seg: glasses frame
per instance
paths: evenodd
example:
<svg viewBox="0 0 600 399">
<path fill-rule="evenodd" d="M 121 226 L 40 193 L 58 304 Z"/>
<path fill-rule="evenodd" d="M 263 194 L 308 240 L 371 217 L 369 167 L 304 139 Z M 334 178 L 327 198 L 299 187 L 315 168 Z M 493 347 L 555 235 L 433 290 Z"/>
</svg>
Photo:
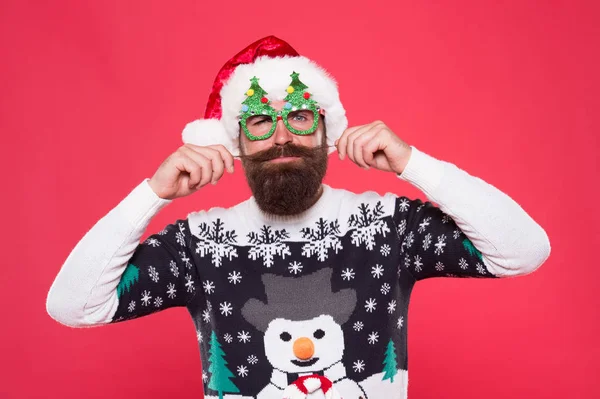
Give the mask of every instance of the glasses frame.
<svg viewBox="0 0 600 399">
<path fill-rule="evenodd" d="M 243 130 L 248 139 L 252 141 L 265 140 L 271 137 L 274 133 L 277 127 L 277 122 L 281 119 L 288 130 L 294 134 L 299 135 L 308 135 L 314 133 L 318 126 L 321 107 L 314 104 L 303 104 L 302 107 L 294 109 L 289 102 L 286 104 L 282 110 L 276 110 L 271 106 L 266 107 L 261 113 L 255 113 L 249 112 L 241 116 L 239 120 Z M 315 117 L 312 126 L 308 129 L 304 131 L 298 130 L 292 127 L 287 119 L 288 115 L 292 112 L 304 111 L 302 110 L 307 110 L 312 111 Z M 261 136 L 254 136 L 249 130 L 246 123 L 248 118 L 262 115 L 272 117 L 272 125 L 269 131 L 265 134 Z M 288 109 L 288 104 L 290 105 Z"/>
</svg>

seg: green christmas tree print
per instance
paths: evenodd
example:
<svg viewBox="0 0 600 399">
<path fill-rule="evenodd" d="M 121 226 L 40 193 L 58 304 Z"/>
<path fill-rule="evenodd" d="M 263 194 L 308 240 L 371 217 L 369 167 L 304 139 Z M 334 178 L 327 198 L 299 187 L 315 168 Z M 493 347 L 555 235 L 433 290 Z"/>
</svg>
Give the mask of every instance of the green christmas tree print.
<svg viewBox="0 0 600 399">
<path fill-rule="evenodd" d="M 310 104 L 316 104 L 312 99 L 309 93 L 304 90 L 308 88 L 299 78 L 299 74 L 295 72 L 291 73 L 292 81 L 287 89 L 288 95 L 283 99 L 297 109 L 301 109 L 303 104 L 309 105 Z"/>
<path fill-rule="evenodd" d="M 126 268 L 117 287 L 117 295 L 119 299 L 125 291 L 129 291 L 130 287 L 136 282 L 138 281 L 139 277 L 139 269 L 133 264 L 129 263 Z"/>
<path fill-rule="evenodd" d="M 394 377 L 397 373 L 397 363 L 396 358 L 395 347 L 392 339 L 389 340 L 385 354 L 385 358 L 383 362 L 384 366 L 383 372 L 385 373 L 382 380 L 390 379 L 393 384 Z"/>
<path fill-rule="evenodd" d="M 218 392 L 219 399 L 223 399 L 223 393 L 238 393 L 240 392 L 236 385 L 229 378 L 234 378 L 234 374 L 226 367 L 227 362 L 224 358 L 225 354 L 221 347 L 221 345 L 218 341 L 217 336 L 214 331 L 211 334 L 209 351 L 210 355 L 208 360 L 210 364 L 208 370 L 211 374 L 211 376 L 208 387 Z"/>
<path fill-rule="evenodd" d="M 263 110 L 268 110 L 270 106 L 269 107 L 269 102 L 265 95 L 269 94 L 259 85 L 257 76 L 250 79 L 251 85 L 246 94 L 247 97 L 242 104 L 242 113 L 261 114 Z"/>
<path fill-rule="evenodd" d="M 465 238 L 462 243 L 464 247 L 469 253 L 471 255 L 475 254 L 479 259 L 481 262 L 482 260 L 482 255 L 480 251 L 476 248 L 468 238 Z"/>
</svg>

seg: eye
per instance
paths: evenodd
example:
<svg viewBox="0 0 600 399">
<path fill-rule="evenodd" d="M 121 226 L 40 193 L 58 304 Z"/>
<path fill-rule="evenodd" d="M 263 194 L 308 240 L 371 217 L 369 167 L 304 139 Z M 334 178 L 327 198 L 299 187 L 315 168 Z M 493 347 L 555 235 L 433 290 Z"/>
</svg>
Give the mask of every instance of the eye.
<svg viewBox="0 0 600 399">
<path fill-rule="evenodd" d="M 315 338 L 320 339 L 324 337 L 325 333 L 322 329 L 319 329 L 315 331 L 313 335 Z"/>
<path fill-rule="evenodd" d="M 285 332 L 284 332 L 280 334 L 280 339 L 287 342 L 288 341 L 290 341 L 292 337 L 291 336 L 289 333 Z"/>
</svg>

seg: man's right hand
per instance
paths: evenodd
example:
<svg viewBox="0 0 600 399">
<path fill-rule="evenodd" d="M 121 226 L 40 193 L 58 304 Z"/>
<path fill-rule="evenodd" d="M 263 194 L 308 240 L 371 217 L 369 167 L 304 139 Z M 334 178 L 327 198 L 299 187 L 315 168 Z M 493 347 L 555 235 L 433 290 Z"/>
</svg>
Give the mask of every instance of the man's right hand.
<svg viewBox="0 0 600 399">
<path fill-rule="evenodd" d="M 170 200 L 191 194 L 210 182 L 214 184 L 222 177 L 225 169 L 230 173 L 234 173 L 234 159 L 232 154 L 222 145 L 199 146 L 191 144 L 185 144 L 179 148 L 163 162 L 149 182 L 152 189 L 159 197 Z"/>
</svg>

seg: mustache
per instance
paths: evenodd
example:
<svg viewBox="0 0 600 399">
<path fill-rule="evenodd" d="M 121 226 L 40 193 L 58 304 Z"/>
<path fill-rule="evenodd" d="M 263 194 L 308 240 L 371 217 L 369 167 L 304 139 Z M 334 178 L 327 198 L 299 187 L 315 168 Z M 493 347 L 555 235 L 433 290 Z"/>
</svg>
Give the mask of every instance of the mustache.
<svg viewBox="0 0 600 399">
<path fill-rule="evenodd" d="M 309 147 L 292 144 L 286 144 L 283 146 L 275 146 L 251 155 L 241 154 L 233 157 L 240 159 L 244 159 L 253 162 L 264 162 L 281 157 L 315 157 L 322 149 L 326 148 L 335 147 L 334 145 L 320 145 L 313 147 Z"/>
</svg>

